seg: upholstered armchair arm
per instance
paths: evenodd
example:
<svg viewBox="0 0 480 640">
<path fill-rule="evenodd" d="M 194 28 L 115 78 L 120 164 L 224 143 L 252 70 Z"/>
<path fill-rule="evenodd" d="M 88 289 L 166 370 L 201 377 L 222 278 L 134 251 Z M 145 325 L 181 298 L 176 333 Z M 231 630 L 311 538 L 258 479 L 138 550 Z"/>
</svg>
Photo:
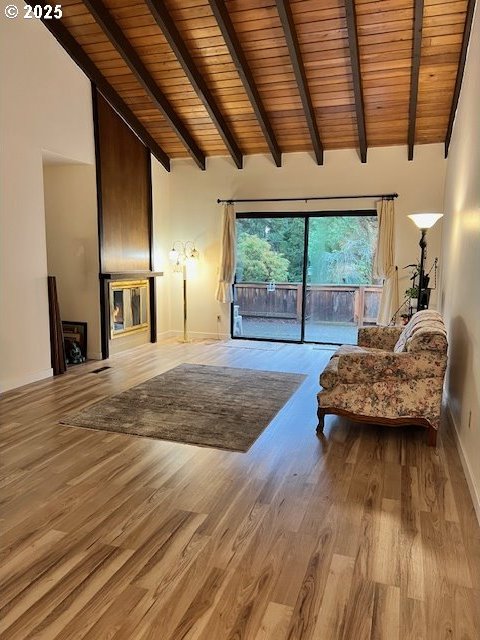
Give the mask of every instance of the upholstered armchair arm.
<svg viewBox="0 0 480 640">
<path fill-rule="evenodd" d="M 388 351 L 393 351 L 395 345 L 402 331 L 403 327 L 366 327 L 358 329 L 358 345 L 364 347 L 382 349 Z"/>
<path fill-rule="evenodd" d="M 338 360 L 337 379 L 338 383 L 360 383 L 389 380 L 407 380 L 436 377 L 443 378 L 447 361 L 446 354 L 424 351 L 413 353 L 408 352 L 394 353 L 386 352 L 382 353 L 362 352 L 349 353 L 340 355 Z"/>
</svg>

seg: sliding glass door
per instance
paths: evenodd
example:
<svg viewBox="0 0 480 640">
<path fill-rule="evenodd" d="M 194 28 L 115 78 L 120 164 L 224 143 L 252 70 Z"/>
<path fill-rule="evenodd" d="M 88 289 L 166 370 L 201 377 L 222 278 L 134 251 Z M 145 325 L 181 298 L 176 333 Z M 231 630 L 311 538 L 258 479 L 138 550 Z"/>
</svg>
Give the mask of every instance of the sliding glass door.
<svg viewBox="0 0 480 640">
<path fill-rule="evenodd" d="M 235 301 L 233 309 L 233 336 L 275 340 L 302 341 L 302 301 L 306 221 L 301 217 L 277 217 L 237 217 L 237 265 L 235 289 Z"/>
<path fill-rule="evenodd" d="M 373 257 L 377 234 L 377 219 L 374 211 L 358 212 L 329 212 L 302 214 L 237 214 L 237 267 L 232 318 L 232 336 L 238 338 L 341 344 L 356 343 L 357 327 L 376 322 L 381 287 L 373 280 Z"/>
<path fill-rule="evenodd" d="M 377 233 L 377 215 L 353 215 L 333 215 L 310 218 L 308 228 L 308 265 L 306 287 L 304 341 L 338 344 L 356 344 L 358 327 L 376 321 L 381 286 L 374 285 L 373 262 Z"/>
</svg>

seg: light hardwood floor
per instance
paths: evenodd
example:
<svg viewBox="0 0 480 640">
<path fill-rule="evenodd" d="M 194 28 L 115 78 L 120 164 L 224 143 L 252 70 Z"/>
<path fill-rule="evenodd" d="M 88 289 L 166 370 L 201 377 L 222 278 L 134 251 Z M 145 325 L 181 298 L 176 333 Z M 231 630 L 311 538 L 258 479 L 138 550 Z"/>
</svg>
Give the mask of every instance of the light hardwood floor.
<svg viewBox="0 0 480 640">
<path fill-rule="evenodd" d="M 99 363 L 81 365 L 64 376 L 5 394 L 2 403 L 1 485 L 0 596 L 0 639 L 87 640 L 369 640 L 474 640 L 480 637 L 480 533 L 452 436 L 444 423 L 437 450 L 427 447 L 423 429 L 392 429 L 355 424 L 328 416 L 323 439 L 315 435 L 317 378 L 330 353 L 308 345 L 283 345 L 252 349 L 216 343 L 179 344 L 171 342 L 145 346 L 111 359 L 111 369 L 99 374 L 90 373 Z M 308 373 L 308 378 L 246 455 L 242 454 L 58 425 L 58 420 L 66 413 L 127 388 L 183 362 L 213 364 Z"/>
</svg>

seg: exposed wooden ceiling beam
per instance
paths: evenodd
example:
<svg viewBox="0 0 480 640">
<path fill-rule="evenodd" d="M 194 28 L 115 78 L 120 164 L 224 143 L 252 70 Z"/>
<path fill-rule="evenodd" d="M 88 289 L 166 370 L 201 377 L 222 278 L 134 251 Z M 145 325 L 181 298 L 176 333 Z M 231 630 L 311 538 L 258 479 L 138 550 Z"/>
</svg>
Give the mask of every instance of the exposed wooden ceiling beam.
<svg viewBox="0 0 480 640">
<path fill-rule="evenodd" d="M 96 21 L 123 58 L 142 86 L 178 136 L 197 164 L 201 169 L 205 169 L 205 156 L 198 146 L 187 128 L 166 97 L 160 89 L 134 49 L 101 0 L 84 0 L 84 3 L 92 14 Z"/>
<path fill-rule="evenodd" d="M 229 14 L 224 0 L 209 0 L 211 8 L 214 14 L 238 73 L 241 79 L 269 148 L 275 163 L 279 168 L 281 165 L 281 152 L 266 111 L 252 75 L 251 71 L 239 41 Z"/>
<path fill-rule="evenodd" d="M 413 160 L 415 139 L 418 91 L 420 66 L 421 58 L 421 50 L 423 23 L 424 0 L 415 0 L 413 32 L 412 58 L 410 88 L 409 117 L 408 138 L 408 160 Z"/>
<path fill-rule="evenodd" d="M 164 0 L 145 0 L 151 12 L 193 87 L 208 112 L 234 161 L 238 169 L 243 167 L 243 155 L 219 108 L 205 82 L 167 9 Z"/>
<path fill-rule="evenodd" d="M 357 126 L 361 162 L 365 163 L 367 159 L 367 142 L 363 91 L 360 66 L 357 24 L 354 0 L 345 0 L 346 17 L 351 64 L 355 102 Z"/>
<path fill-rule="evenodd" d="M 449 148 L 453 130 L 454 122 L 460 94 L 464 72 L 471 30 L 475 7 L 475 0 L 469 0 L 467 7 L 461 50 L 454 91 L 447 130 L 445 141 L 445 159 L 448 155 Z"/>
<path fill-rule="evenodd" d="M 276 0 L 277 9 L 281 20 L 294 72 L 300 95 L 312 143 L 316 159 L 319 165 L 323 165 L 323 146 L 320 137 L 315 116 L 313 105 L 308 85 L 304 66 L 289 0 Z"/>
<path fill-rule="evenodd" d="M 85 53 L 81 47 L 65 27 L 60 20 L 52 19 L 43 21 L 44 24 L 65 50 L 95 86 L 112 107 L 122 118 L 139 139 L 151 152 L 164 167 L 168 171 L 170 171 L 170 160 L 167 155 L 137 118 L 128 106 L 120 97 Z"/>
</svg>

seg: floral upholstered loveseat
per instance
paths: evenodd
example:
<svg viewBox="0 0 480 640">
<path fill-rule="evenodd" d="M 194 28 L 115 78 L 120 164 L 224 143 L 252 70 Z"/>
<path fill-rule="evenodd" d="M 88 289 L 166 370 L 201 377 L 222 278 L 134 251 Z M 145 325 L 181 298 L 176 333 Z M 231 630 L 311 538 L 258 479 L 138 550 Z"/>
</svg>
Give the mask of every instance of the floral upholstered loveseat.
<svg viewBox="0 0 480 640">
<path fill-rule="evenodd" d="M 441 315 L 434 310 L 424 310 L 415 314 L 405 327 L 382 327 L 360 328 L 358 334 L 358 346 L 342 346 L 334 354 L 320 377 L 320 383 L 323 388 L 318 394 L 318 431 L 323 431 L 323 421 L 326 414 L 344 415 L 354 420 L 391 425 L 419 424 L 429 429 L 428 443 L 435 447 L 440 417 L 444 377 L 447 363 L 447 335 Z"/>
</svg>

